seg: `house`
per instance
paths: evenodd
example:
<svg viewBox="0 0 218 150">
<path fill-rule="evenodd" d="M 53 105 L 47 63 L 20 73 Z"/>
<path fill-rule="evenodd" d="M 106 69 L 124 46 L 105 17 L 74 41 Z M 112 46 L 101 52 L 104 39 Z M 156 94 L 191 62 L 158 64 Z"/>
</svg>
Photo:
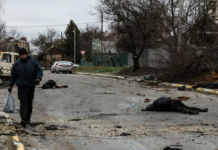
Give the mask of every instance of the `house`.
<svg viewBox="0 0 218 150">
<path fill-rule="evenodd" d="M 108 33 L 107 31 L 103 33 L 103 37 L 101 42 L 101 39 L 93 39 L 92 44 L 92 53 L 95 54 L 108 54 L 110 50 L 111 53 L 115 53 L 117 52 L 116 49 L 116 36 L 113 35 L 113 33 Z"/>
<path fill-rule="evenodd" d="M 55 61 L 62 61 L 62 51 L 56 47 L 53 47 L 47 51 L 45 57 L 46 61 L 54 62 Z"/>
<path fill-rule="evenodd" d="M 101 65 L 104 66 L 127 66 L 128 59 L 128 55 L 125 53 L 118 53 L 117 50 L 116 43 L 119 37 L 116 34 L 112 33 L 108 33 L 107 31 L 103 33 L 103 37 L 101 41 L 101 39 L 93 39 L 92 44 L 92 64 L 95 66 Z M 81 63 L 80 65 L 82 65 Z"/>
<path fill-rule="evenodd" d="M 19 38 L 21 39 L 16 39 L 13 37 L 9 37 L 7 38 L 2 42 L 0 43 L 0 47 L 1 51 L 16 52 L 18 52 L 20 48 L 25 48 L 29 54 L 29 42 L 27 42 L 27 38 L 25 37 Z"/>
</svg>

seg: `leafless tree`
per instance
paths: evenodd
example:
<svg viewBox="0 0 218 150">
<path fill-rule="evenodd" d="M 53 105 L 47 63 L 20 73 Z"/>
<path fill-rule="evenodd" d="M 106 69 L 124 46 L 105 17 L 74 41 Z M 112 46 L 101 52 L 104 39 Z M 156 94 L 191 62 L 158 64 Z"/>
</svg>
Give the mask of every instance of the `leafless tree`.
<svg viewBox="0 0 218 150">
<path fill-rule="evenodd" d="M 81 50 L 82 50 L 86 51 L 85 55 L 88 57 L 86 59 L 89 61 L 93 60 L 92 59 L 92 45 L 93 39 L 97 39 L 101 37 L 101 35 L 100 28 L 97 26 L 91 26 L 87 25 L 84 29 L 80 29 L 81 34 L 80 37 L 81 44 L 80 45 Z"/>
<path fill-rule="evenodd" d="M 0 42 L 2 43 L 5 39 L 6 35 L 5 24 L 3 22 L 0 26 Z"/>
<path fill-rule="evenodd" d="M 216 23 L 217 15 L 213 12 L 216 5 L 217 0 L 207 0 L 203 1 L 195 0 L 184 1 L 183 7 L 183 11 L 182 15 L 178 15 L 179 4 L 179 0 L 170 0 L 162 2 L 156 0 L 157 5 L 161 13 L 161 14 L 157 19 L 161 30 L 155 33 L 158 38 L 155 42 L 160 45 L 167 51 L 169 55 L 164 55 L 157 52 L 159 59 L 155 58 L 154 62 L 163 67 L 157 71 L 162 73 L 167 80 L 185 80 L 186 78 L 195 77 L 203 72 L 211 70 L 216 70 L 217 66 L 218 55 L 218 51 L 217 47 L 218 41 L 217 36 L 218 26 Z M 180 22 L 182 29 L 179 28 Z"/>
<path fill-rule="evenodd" d="M 117 33 L 119 37 L 118 41 L 119 49 L 123 51 L 126 51 L 133 54 L 134 70 L 135 71 L 139 69 L 139 59 L 144 50 L 153 46 L 154 34 L 158 28 L 157 25 L 157 19 L 153 17 L 154 15 L 149 14 L 154 13 L 157 15 L 161 15 L 158 9 L 154 9 L 156 6 L 152 0 L 138 0 L 134 1 L 130 0 L 99 0 L 99 5 L 95 8 L 99 13 L 103 12 L 104 16 L 104 19 L 110 23 L 110 27 L 113 32 Z M 124 43 L 128 44 L 128 48 L 125 44 Z"/>
<path fill-rule="evenodd" d="M 6 30 L 5 23 L 2 23 L 0 26 L 0 45 L 1 51 L 13 52 L 17 52 L 17 47 L 19 50 L 19 47 L 17 43 L 19 43 L 19 39 L 22 37 L 22 33 L 18 31 L 15 27 L 11 28 L 7 33 Z M 10 37 L 12 41 L 9 40 L 9 36 Z"/>
<path fill-rule="evenodd" d="M 51 46 L 55 46 L 54 44 L 56 39 L 60 38 L 60 36 L 59 32 L 52 28 L 48 28 L 45 33 L 39 33 L 37 38 L 35 38 L 31 39 L 31 43 L 35 48 L 33 49 L 37 50 L 38 54 L 43 58 L 39 58 L 39 59 L 43 59 L 44 56 L 49 52 L 50 55 L 51 59 L 51 64 L 53 60 L 52 58 L 53 54 L 53 52 L 50 52 L 48 51 L 53 47 Z"/>
</svg>

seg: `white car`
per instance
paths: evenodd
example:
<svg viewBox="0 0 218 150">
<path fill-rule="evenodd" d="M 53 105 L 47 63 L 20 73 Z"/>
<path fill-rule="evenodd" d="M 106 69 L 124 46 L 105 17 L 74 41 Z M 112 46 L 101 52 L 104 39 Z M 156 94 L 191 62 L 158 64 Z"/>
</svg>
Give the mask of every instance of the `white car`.
<svg viewBox="0 0 218 150">
<path fill-rule="evenodd" d="M 56 68 L 59 62 L 57 60 L 56 63 L 55 61 L 51 67 L 51 73 L 55 73 L 56 72 Z"/>
<path fill-rule="evenodd" d="M 73 65 L 72 67 L 72 62 L 66 61 L 60 61 L 57 66 L 56 69 L 55 73 L 56 72 L 57 73 L 61 72 L 64 73 L 68 73 L 66 72 L 72 73 Z"/>
<path fill-rule="evenodd" d="M 78 68 L 79 66 L 79 65 L 72 63 L 73 68 Z"/>
</svg>

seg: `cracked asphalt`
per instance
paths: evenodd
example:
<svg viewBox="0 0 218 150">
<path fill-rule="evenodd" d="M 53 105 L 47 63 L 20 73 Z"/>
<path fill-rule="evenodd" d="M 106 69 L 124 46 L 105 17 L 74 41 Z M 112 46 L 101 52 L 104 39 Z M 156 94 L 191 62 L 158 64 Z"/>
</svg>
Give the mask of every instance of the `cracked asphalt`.
<svg viewBox="0 0 218 150">
<path fill-rule="evenodd" d="M 218 149 L 218 113 L 217 108 L 218 102 L 217 95 L 201 93 L 193 91 L 180 92 L 173 88 L 165 87 L 148 86 L 144 83 L 129 82 L 125 80 L 119 80 L 106 78 L 76 75 L 66 74 L 52 74 L 45 70 L 42 83 L 44 83 L 49 79 L 55 80 L 57 84 L 70 86 L 66 89 L 52 89 L 44 90 L 36 88 L 34 103 L 34 108 L 32 117 L 33 125 L 24 129 L 19 125 L 20 119 L 19 114 L 19 110 L 14 114 L 10 114 L 17 130 L 16 132 L 25 146 L 27 150 L 37 149 L 61 150 L 91 150 L 95 149 L 106 150 L 161 150 L 165 147 L 169 146 L 186 150 L 214 150 Z M 196 115 L 191 115 L 167 112 L 143 112 L 140 110 L 161 96 L 171 97 L 176 98 L 180 96 L 187 96 L 192 98 L 184 102 L 186 105 L 204 108 L 208 108 L 209 112 Z M 7 92 L 7 88 L 0 87 L 0 103 L 3 103 Z M 17 98 L 17 90 L 15 86 L 12 93 L 16 102 L 16 107 L 19 107 L 19 101 Z M 152 100 L 149 102 L 143 102 L 146 98 Z M 160 91 L 168 88 L 168 91 Z"/>
</svg>

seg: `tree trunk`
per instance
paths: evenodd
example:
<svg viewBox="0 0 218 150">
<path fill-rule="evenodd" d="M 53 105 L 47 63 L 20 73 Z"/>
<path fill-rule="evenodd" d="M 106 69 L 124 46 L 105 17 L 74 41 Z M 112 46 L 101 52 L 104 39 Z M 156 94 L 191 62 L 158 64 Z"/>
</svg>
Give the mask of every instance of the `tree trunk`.
<svg viewBox="0 0 218 150">
<path fill-rule="evenodd" d="M 139 68 L 139 58 L 137 57 L 135 58 L 133 58 L 134 65 L 133 68 L 133 72 L 137 71 Z"/>
<path fill-rule="evenodd" d="M 115 68 L 115 64 L 112 57 L 111 51 L 109 51 L 110 58 L 112 62 L 112 64 Z"/>
<path fill-rule="evenodd" d="M 119 58 L 117 56 L 117 59 L 121 67 L 122 67 L 122 64 Z"/>
</svg>

